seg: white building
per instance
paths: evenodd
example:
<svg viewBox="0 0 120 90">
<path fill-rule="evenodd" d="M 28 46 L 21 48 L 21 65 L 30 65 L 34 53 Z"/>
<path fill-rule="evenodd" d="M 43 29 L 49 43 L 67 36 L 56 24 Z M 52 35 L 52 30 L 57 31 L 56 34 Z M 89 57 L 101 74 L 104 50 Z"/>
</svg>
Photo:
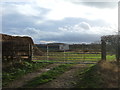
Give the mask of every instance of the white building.
<svg viewBox="0 0 120 90">
<path fill-rule="evenodd" d="M 69 45 L 67 44 L 63 44 L 59 45 L 59 50 L 69 50 Z"/>
</svg>

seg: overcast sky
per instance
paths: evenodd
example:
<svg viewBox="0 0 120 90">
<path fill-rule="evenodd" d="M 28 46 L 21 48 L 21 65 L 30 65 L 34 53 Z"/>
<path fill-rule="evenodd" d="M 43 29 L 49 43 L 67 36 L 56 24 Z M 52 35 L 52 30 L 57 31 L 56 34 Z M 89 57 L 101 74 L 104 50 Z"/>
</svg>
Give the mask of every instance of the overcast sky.
<svg viewBox="0 0 120 90">
<path fill-rule="evenodd" d="M 60 42 L 67 43 L 88 43 L 100 40 L 101 35 L 108 35 L 115 34 L 117 33 L 118 21 L 118 5 L 117 7 L 118 2 L 82 2 L 83 0 L 33 0 L 23 0 L 19 1 L 13 0 L 3 0 L 0 4 L 0 8 L 2 8 L 0 12 L 2 16 L 2 33 L 8 34 L 11 35 L 24 35 L 31 36 L 33 39 L 35 43 L 50 43 L 54 42 L 56 43 Z"/>
</svg>

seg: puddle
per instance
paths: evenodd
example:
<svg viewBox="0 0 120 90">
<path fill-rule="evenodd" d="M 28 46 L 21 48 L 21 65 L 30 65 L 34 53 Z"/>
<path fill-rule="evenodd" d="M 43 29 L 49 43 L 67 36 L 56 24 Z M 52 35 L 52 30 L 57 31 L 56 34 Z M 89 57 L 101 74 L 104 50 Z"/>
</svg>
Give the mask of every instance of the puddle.
<svg viewBox="0 0 120 90">
<path fill-rule="evenodd" d="M 46 69 L 44 70 L 49 71 L 51 69 Z"/>
</svg>

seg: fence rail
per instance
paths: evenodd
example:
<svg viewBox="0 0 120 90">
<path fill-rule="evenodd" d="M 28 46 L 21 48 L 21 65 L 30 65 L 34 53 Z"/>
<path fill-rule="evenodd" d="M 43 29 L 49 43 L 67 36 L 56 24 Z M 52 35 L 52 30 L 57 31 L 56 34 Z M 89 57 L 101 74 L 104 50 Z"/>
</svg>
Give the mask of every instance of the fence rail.
<svg viewBox="0 0 120 90">
<path fill-rule="evenodd" d="M 43 50 L 45 54 L 41 56 L 38 56 L 34 55 L 34 51 L 33 54 L 32 61 L 37 62 L 43 62 L 47 63 L 45 62 L 52 63 L 81 63 L 83 62 L 88 63 L 92 63 L 90 64 L 98 62 L 100 59 L 101 61 L 101 49 L 99 48 L 95 49 L 97 48 L 93 49 L 93 48 L 94 47 L 90 48 L 90 45 L 87 51 L 86 48 L 82 49 L 84 48 L 83 47 L 86 47 L 83 45 L 81 45 L 82 47 L 77 48 L 75 46 L 69 47 L 71 49 L 67 50 L 59 50 L 59 46 L 57 49 L 55 46 L 55 49 L 53 45 L 53 47 L 48 45 L 49 46 L 41 46 L 44 47 L 40 49 Z"/>
</svg>

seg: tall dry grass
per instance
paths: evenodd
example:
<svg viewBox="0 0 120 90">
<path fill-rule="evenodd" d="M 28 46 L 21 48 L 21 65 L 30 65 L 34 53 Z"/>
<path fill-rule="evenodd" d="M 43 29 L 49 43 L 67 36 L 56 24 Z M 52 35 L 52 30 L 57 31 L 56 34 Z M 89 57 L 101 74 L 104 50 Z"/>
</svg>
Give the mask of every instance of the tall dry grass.
<svg viewBox="0 0 120 90">
<path fill-rule="evenodd" d="M 101 61 L 98 63 L 98 70 L 97 68 L 98 72 L 97 70 L 98 74 L 99 76 L 100 74 L 101 79 L 102 87 L 107 88 L 118 88 L 119 87 L 119 83 L 120 79 L 119 81 L 120 77 L 119 79 L 120 75 L 119 77 L 120 73 L 120 68 L 118 66 L 117 62 L 113 61 L 115 62 Z"/>
</svg>

